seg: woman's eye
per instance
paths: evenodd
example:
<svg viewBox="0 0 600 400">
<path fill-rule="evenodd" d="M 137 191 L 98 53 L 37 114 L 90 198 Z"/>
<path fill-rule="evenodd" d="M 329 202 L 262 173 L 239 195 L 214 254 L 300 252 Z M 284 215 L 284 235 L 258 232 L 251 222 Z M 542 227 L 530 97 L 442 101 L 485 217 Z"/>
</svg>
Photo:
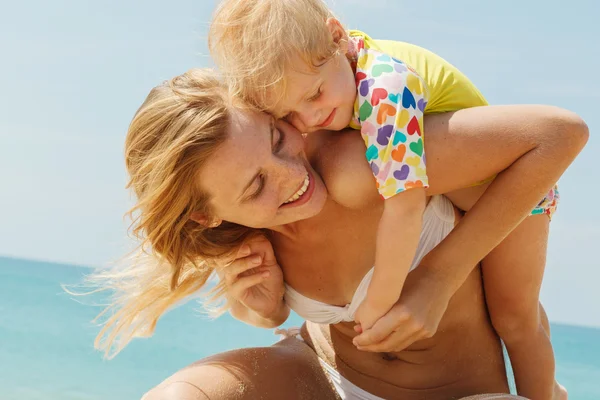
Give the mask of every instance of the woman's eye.
<svg viewBox="0 0 600 400">
<path fill-rule="evenodd" d="M 284 142 L 284 136 L 282 132 L 280 130 L 276 129 L 276 131 L 278 134 L 278 138 L 273 148 L 274 153 L 275 152 L 279 152 L 283 146 Z"/>
<path fill-rule="evenodd" d="M 258 178 L 259 180 L 259 184 L 256 190 L 249 198 L 251 200 L 253 200 L 259 197 L 262 192 L 264 186 L 264 182 L 265 180 L 264 175 L 261 174 Z"/>
</svg>

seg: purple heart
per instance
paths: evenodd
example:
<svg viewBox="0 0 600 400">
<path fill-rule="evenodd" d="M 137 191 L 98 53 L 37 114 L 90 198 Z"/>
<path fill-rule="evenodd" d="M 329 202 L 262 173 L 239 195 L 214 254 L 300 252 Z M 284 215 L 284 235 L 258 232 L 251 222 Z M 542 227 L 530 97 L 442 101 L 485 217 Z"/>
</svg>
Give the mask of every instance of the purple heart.
<svg viewBox="0 0 600 400">
<path fill-rule="evenodd" d="M 368 95 L 370 86 L 372 86 L 374 83 L 374 79 L 371 78 L 371 79 L 361 81 L 359 91 L 361 95 L 361 96 L 365 97 Z"/>
<path fill-rule="evenodd" d="M 427 103 L 422 97 L 418 102 L 418 108 L 422 111 L 420 112 L 424 112 L 425 107 L 426 108 Z"/>
<path fill-rule="evenodd" d="M 401 181 L 406 180 L 409 174 L 410 169 L 408 165 L 404 164 L 401 168 L 402 169 L 394 171 L 393 175 L 396 179 Z"/>
<path fill-rule="evenodd" d="M 377 143 L 381 145 L 382 146 L 387 146 L 389 142 L 390 137 L 394 129 L 394 125 L 384 125 L 384 126 L 378 129 Z"/>
<path fill-rule="evenodd" d="M 407 67 L 403 64 L 399 62 L 395 63 L 394 62 L 394 67 L 395 71 L 399 73 L 407 71 Z"/>
<path fill-rule="evenodd" d="M 379 174 L 379 167 L 374 162 L 370 162 L 372 163 L 370 164 L 373 175 L 375 175 L 375 176 Z"/>
</svg>

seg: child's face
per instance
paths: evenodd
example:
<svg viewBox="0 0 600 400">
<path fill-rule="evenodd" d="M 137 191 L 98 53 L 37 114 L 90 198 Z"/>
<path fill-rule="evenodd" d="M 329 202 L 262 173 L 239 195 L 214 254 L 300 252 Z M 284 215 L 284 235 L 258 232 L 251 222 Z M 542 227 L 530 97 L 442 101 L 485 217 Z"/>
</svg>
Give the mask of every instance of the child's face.
<svg viewBox="0 0 600 400">
<path fill-rule="evenodd" d="M 345 53 L 347 46 L 340 46 L 341 51 L 318 67 L 315 73 L 299 56 L 294 68 L 286 75 L 287 87 L 285 95 L 273 114 L 278 117 L 283 117 L 300 131 L 307 133 L 323 129 L 337 131 L 347 127 L 354 113 L 354 105 L 357 94 L 354 73 Z M 348 40 L 346 33 L 338 22 L 332 19 L 327 21 L 334 40 L 338 43 L 343 43 Z"/>
</svg>

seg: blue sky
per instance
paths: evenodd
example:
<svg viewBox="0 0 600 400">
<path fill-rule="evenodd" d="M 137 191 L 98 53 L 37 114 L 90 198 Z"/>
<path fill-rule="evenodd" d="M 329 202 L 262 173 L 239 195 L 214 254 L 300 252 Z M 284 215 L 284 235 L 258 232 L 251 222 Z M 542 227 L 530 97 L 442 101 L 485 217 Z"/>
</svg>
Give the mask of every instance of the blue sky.
<svg viewBox="0 0 600 400">
<path fill-rule="evenodd" d="M 0 65 L 0 168 L 1 193 L 0 255 L 100 266 L 116 260 L 133 245 L 127 238 L 123 215 L 132 202 L 124 187 L 126 180 L 122 155 L 124 135 L 131 117 L 153 85 L 191 68 L 211 65 L 206 46 L 206 31 L 215 0 L 127 1 L 106 0 L 102 2 L 24 0 L 4 3 L 0 21 L 0 45 L 3 61 Z M 377 38 L 402 40 L 421 45 L 443 56 L 468 75 L 492 104 L 539 103 L 558 105 L 579 113 L 589 124 L 591 136 L 588 146 L 561 180 L 562 204 L 552 224 L 548 264 L 542 298 L 553 321 L 600 326 L 600 289 L 600 264 L 594 250 L 600 245 L 600 212 L 595 203 L 600 196 L 600 143 L 594 134 L 600 129 L 600 83 L 594 74 L 600 71 L 600 53 L 597 49 L 600 32 L 595 20 L 600 13 L 600 6 L 595 0 L 541 1 L 424 0 L 417 2 L 398 0 L 337 0 L 329 3 L 348 27 L 362 29 Z"/>
</svg>

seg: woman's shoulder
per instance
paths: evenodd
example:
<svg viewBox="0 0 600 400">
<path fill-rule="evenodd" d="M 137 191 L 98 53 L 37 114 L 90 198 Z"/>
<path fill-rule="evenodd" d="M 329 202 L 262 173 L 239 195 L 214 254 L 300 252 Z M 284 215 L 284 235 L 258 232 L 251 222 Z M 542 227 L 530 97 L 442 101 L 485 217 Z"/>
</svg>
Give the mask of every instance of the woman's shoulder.
<svg viewBox="0 0 600 400">
<path fill-rule="evenodd" d="M 373 175 L 365 156 L 365 145 L 359 131 L 348 128 L 338 132 L 318 132 L 311 134 L 307 140 L 307 147 L 311 163 L 321 176 L 332 200 L 343 206 L 354 209 L 359 209 L 380 200 Z"/>
</svg>

